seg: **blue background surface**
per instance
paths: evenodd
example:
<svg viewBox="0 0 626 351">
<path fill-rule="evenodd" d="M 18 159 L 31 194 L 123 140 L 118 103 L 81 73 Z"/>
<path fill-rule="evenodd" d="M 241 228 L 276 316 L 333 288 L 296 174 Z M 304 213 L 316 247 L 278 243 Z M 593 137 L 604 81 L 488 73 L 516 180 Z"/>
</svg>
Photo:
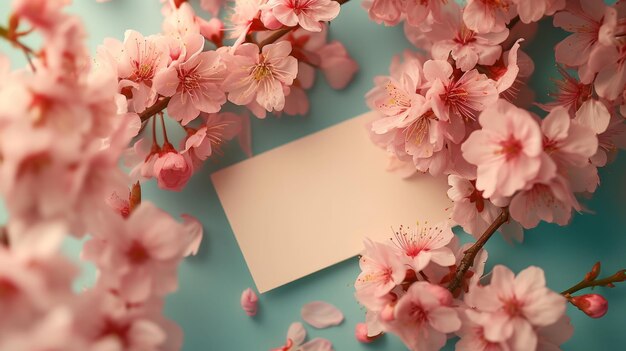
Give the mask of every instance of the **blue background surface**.
<svg viewBox="0 0 626 351">
<path fill-rule="evenodd" d="M 238 306 L 241 291 L 254 285 L 209 178 L 210 172 L 244 159 L 244 155 L 235 144 L 225 147 L 226 156 L 216 161 L 209 161 L 206 167 L 193 178 L 185 190 L 179 193 L 161 192 L 152 181 L 144 185 L 144 198 L 154 202 L 174 215 L 188 213 L 198 218 L 204 225 L 205 233 L 200 253 L 184 262 L 180 269 L 180 290 L 167 299 L 166 314 L 181 325 L 185 333 L 184 351 L 211 350 L 235 351 L 266 350 L 283 344 L 288 325 L 299 320 L 300 307 L 311 300 L 324 300 L 336 304 L 347 318 L 341 326 L 324 330 L 307 327 L 310 336 L 329 338 L 337 351 L 379 350 L 385 351 L 406 349 L 395 337 L 388 335 L 370 345 L 359 344 L 353 337 L 354 325 L 364 319 L 364 311 L 353 298 L 353 283 L 359 272 L 357 258 L 352 259 L 260 296 L 260 313 L 254 318 L 248 318 Z M 577 282 L 596 261 L 601 260 L 607 275 L 626 266 L 626 184 L 623 180 L 626 163 L 621 154 L 617 162 L 601 172 L 602 184 L 592 200 L 585 203 L 595 214 L 576 215 L 571 225 L 566 227 L 544 224 L 526 233 L 526 241 L 521 245 L 509 246 L 498 236 L 486 245 L 490 256 L 489 267 L 496 263 L 506 264 L 516 272 L 530 265 L 540 265 L 545 271 L 549 286 L 558 291 L 563 290 Z M 311 112 L 307 117 L 288 117 L 253 120 L 253 152 L 257 154 L 367 111 L 363 96 L 372 86 L 374 75 L 386 74 L 392 56 L 409 47 L 400 27 L 388 28 L 371 22 L 357 0 L 343 6 L 340 16 L 331 24 L 331 38 L 341 40 L 362 68 L 348 89 L 337 92 L 328 87 L 321 77 L 310 92 Z M 85 18 L 92 53 L 105 37 L 123 38 L 124 30 L 132 27 L 146 35 L 160 31 L 160 6 L 157 1 L 113 1 L 107 4 L 98 4 L 92 0 L 77 0 L 70 10 Z M 624 286 L 616 289 L 598 289 L 610 300 L 610 311 L 604 318 L 594 321 L 570 306 L 568 311 L 576 330 L 573 338 L 564 346 L 564 350 L 622 350 L 626 341 L 626 300 Z M 538 36 L 529 49 L 538 66 L 531 83 L 536 90 L 540 101 L 545 101 L 547 89 L 552 86 L 549 77 L 556 77 L 553 61 L 553 46 L 564 34 L 550 28 L 550 23 L 543 23 Z M 17 62 L 24 63 L 20 54 L 1 43 L 0 49 Z M 89 285 L 93 279 L 93 270 L 86 266 L 79 286 Z M 66 247 L 68 254 L 77 255 L 81 243 L 69 242 Z M 0 6 L 0 18 L 7 18 L 8 4 L 6 0 Z M 465 241 L 469 236 L 460 233 Z M 451 342 L 447 350 L 454 349 Z"/>
</svg>

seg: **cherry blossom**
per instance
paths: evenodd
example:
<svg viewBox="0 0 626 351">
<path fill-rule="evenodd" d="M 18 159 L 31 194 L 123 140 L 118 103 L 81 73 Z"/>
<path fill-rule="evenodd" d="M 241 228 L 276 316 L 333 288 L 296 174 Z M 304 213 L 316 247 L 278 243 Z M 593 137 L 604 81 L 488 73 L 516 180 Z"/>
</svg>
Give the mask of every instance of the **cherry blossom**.
<svg viewBox="0 0 626 351">
<path fill-rule="evenodd" d="M 365 306 L 372 307 L 385 302 L 380 300 L 380 298 L 390 292 L 395 286 L 400 284 L 404 280 L 406 272 L 406 267 L 397 250 L 390 246 L 368 240 L 365 243 L 365 252 L 358 262 L 362 271 L 355 282 L 355 288 L 357 292 L 357 297 Z M 375 310 L 377 308 L 370 308 Z"/>
<path fill-rule="evenodd" d="M 363 6 L 368 10 L 369 18 L 378 23 L 383 23 L 386 25 L 395 25 L 400 22 L 405 3 L 401 0 L 369 0 L 364 2 Z"/>
<path fill-rule="evenodd" d="M 186 154 L 181 154 L 175 150 L 169 148 L 162 151 L 154 162 L 154 167 L 153 171 L 154 175 L 157 179 L 157 183 L 160 188 L 168 190 L 179 191 L 185 186 L 193 173 L 193 166 L 190 157 Z"/>
<path fill-rule="evenodd" d="M 517 12 L 521 21 L 524 23 L 538 22 L 545 14 L 549 16 L 554 15 L 556 11 L 562 10 L 566 5 L 566 0 L 513 0 L 517 7 Z"/>
<path fill-rule="evenodd" d="M 541 128 L 544 135 L 543 145 L 545 151 L 559 164 L 566 164 L 580 167 L 584 167 L 589 163 L 589 159 L 596 153 L 598 146 L 597 138 L 593 130 L 570 119 L 569 112 L 562 107 L 555 107 L 542 122 Z"/>
<path fill-rule="evenodd" d="M 494 196 L 510 196 L 516 191 L 525 187 L 538 173 L 542 163 L 542 138 L 539 126 L 533 119 L 529 113 L 501 99 L 497 104 L 484 110 L 479 117 L 479 121 L 483 129 L 473 132 L 462 146 L 463 155 L 467 161 L 477 166 L 476 188 L 482 191 L 484 196 L 488 198 Z"/>
<path fill-rule="evenodd" d="M 228 99 L 232 102 L 239 105 L 245 105 L 255 102 L 270 112 L 274 110 L 283 110 L 285 102 L 285 90 L 292 84 L 297 74 L 297 60 L 289 55 L 291 51 L 291 44 L 285 41 L 274 44 L 270 44 L 262 48 L 261 53 L 255 44 L 244 44 L 236 49 L 233 59 L 228 63 L 230 72 L 223 83 L 223 87 L 228 93 Z"/>
<path fill-rule="evenodd" d="M 439 286 L 430 284 L 426 282 L 416 282 L 410 286 L 407 292 L 398 301 L 394 309 L 394 315 L 395 319 L 387 324 L 387 328 L 397 334 L 411 350 L 438 350 L 446 344 L 446 335 L 455 331 L 461 327 L 461 321 L 456 310 L 452 307 L 452 297 L 449 291 Z"/>
<path fill-rule="evenodd" d="M 494 81 L 489 79 L 486 75 L 478 73 L 478 70 L 472 70 L 465 73 L 458 79 L 453 78 L 453 68 L 447 61 L 427 61 L 424 65 L 424 73 L 431 86 L 425 97 L 431 101 L 433 111 L 438 118 L 445 121 L 451 120 L 454 116 L 465 119 L 475 119 L 475 114 L 494 104 L 498 99 L 498 92 Z M 460 138 L 451 138 L 458 142 Z M 464 130 L 460 132 L 464 135 Z"/>
<path fill-rule="evenodd" d="M 521 350 L 534 349 L 537 344 L 538 337 L 534 328 L 548 326 L 557 322 L 565 311 L 566 299 L 558 293 L 552 291 L 545 286 L 544 272 L 539 267 L 530 267 L 522 271 L 516 276 L 507 268 L 497 264 L 493 270 L 490 284 L 486 286 L 478 286 L 465 296 L 465 301 L 472 309 L 465 310 L 468 317 L 484 328 L 484 336 L 486 340 L 493 342 L 508 342 L 512 350 Z"/>
<path fill-rule="evenodd" d="M 475 236 L 480 236 L 496 218 L 499 210 L 491 201 L 483 197 L 483 192 L 475 189 L 475 181 L 466 179 L 456 175 L 449 175 L 448 182 L 451 187 L 447 193 L 449 197 L 454 203 L 452 214 L 452 220 L 463 227 L 466 232 Z"/>
<path fill-rule="evenodd" d="M 219 111 L 222 104 L 226 102 L 226 97 L 224 93 L 219 87 L 225 75 L 226 67 L 216 51 L 207 51 L 192 56 L 187 60 L 179 64 L 175 63 L 158 74 L 155 80 L 155 88 L 160 94 L 171 97 L 167 107 L 168 115 L 185 125 L 198 116 L 200 112 L 214 113 Z"/>
<path fill-rule="evenodd" d="M 270 0 L 266 3 L 278 21 L 287 26 L 292 27 L 298 25 L 305 30 L 313 32 L 317 32 L 321 31 L 323 27 L 321 22 L 329 21 L 333 19 L 339 14 L 340 8 L 339 3 L 333 0 Z"/>
<path fill-rule="evenodd" d="M 187 236 L 185 227 L 177 222 L 150 203 L 144 202 L 126 219 L 113 214 L 104 216 L 101 220 L 108 224 L 96 232 L 94 237 L 85 244 L 83 255 L 85 259 L 92 261 L 107 273 L 102 278 L 104 284 L 119 291 L 121 295 L 132 301 L 142 301 L 153 295 L 162 296 L 177 289 L 176 272 L 176 267 L 186 248 L 181 238 Z"/>
<path fill-rule="evenodd" d="M 434 22 L 431 26 L 431 30 L 422 34 L 433 43 L 430 50 L 434 59 L 441 60 L 447 60 L 449 55 L 455 60 L 456 67 L 464 71 L 468 71 L 475 67 L 477 64 L 490 66 L 495 63 L 502 53 L 502 47 L 499 45 L 506 39 L 509 34 L 509 30 L 505 29 L 499 32 L 477 33 L 467 28 L 462 18 L 462 12 L 458 6 L 453 6 L 451 2 L 446 11 L 441 22 Z"/>
<path fill-rule="evenodd" d="M 513 0 L 469 0 L 463 12 L 463 20 L 468 28 L 478 33 L 502 32 L 511 19 L 515 16 L 516 12 Z"/>
<path fill-rule="evenodd" d="M 451 250 L 446 246 L 454 236 L 448 223 L 443 222 L 433 226 L 416 226 L 412 230 L 408 228 L 405 230 L 402 226 L 398 231 L 394 233 L 395 237 L 394 245 L 395 243 L 401 252 L 408 260 L 408 266 L 416 272 L 423 270 L 431 261 L 442 266 L 449 266 L 455 263 L 455 257 Z"/>
</svg>

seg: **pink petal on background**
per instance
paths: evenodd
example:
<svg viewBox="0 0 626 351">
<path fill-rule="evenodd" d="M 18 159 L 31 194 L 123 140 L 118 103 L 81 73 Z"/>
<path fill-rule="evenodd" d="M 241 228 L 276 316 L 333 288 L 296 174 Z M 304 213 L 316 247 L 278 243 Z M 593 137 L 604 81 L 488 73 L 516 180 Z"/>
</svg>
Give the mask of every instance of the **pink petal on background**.
<svg viewBox="0 0 626 351">
<path fill-rule="evenodd" d="M 297 322 L 293 322 L 290 326 L 287 333 L 287 339 L 291 339 L 294 344 L 297 345 L 301 345 L 304 341 L 306 338 L 306 331 L 302 323 Z"/>
<path fill-rule="evenodd" d="M 316 328 L 325 328 L 341 324 L 344 318 L 342 312 L 333 305 L 322 301 L 313 301 L 303 306 L 301 312 L 302 319 L 307 323 Z"/>
<path fill-rule="evenodd" d="M 332 344 L 329 340 L 321 338 L 316 338 L 302 345 L 298 350 L 305 351 L 334 351 Z"/>
<path fill-rule="evenodd" d="M 258 297 L 252 289 L 248 288 L 248 289 L 244 290 L 241 296 L 240 304 L 241 302 L 241 307 L 245 312 L 249 316 L 255 316 L 257 312 L 258 306 Z"/>
<path fill-rule="evenodd" d="M 199 249 L 202 240 L 203 234 L 203 230 L 202 225 L 197 219 L 190 215 L 186 214 L 182 214 L 181 216 L 183 219 L 186 232 L 188 235 L 187 239 L 188 245 L 184 253 L 185 256 L 196 255 Z"/>
</svg>

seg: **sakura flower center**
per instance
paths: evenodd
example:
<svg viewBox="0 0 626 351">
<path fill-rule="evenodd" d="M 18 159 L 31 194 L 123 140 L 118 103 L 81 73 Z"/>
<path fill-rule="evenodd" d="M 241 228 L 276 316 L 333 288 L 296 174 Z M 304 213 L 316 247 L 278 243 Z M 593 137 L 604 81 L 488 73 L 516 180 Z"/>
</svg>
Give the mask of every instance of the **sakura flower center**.
<svg viewBox="0 0 626 351">
<path fill-rule="evenodd" d="M 256 81 L 260 81 L 265 79 L 267 77 L 272 75 L 272 71 L 270 66 L 262 57 L 260 63 L 254 66 L 251 73 L 253 77 Z"/>
<path fill-rule="evenodd" d="M 18 288 L 13 282 L 8 279 L 4 278 L 0 278 L 0 300 L 9 299 L 13 298 L 14 297 L 19 293 L 19 289 Z"/>
<path fill-rule="evenodd" d="M 139 265 L 145 263 L 150 257 L 148 252 L 144 245 L 137 241 L 133 241 L 128 251 L 127 252 L 127 256 L 131 263 Z"/>
<path fill-rule="evenodd" d="M 410 308 L 409 316 L 410 316 L 412 320 L 418 324 L 422 324 L 424 322 L 428 320 L 428 314 L 421 305 L 417 304 L 412 304 Z"/>
<path fill-rule="evenodd" d="M 312 0 L 289 0 L 286 6 L 289 8 L 293 9 L 296 14 L 296 15 L 300 15 L 303 12 L 309 9 L 311 4 Z"/>
<path fill-rule="evenodd" d="M 523 316 L 523 303 L 519 301 L 516 297 L 505 298 L 501 297 L 500 299 L 503 304 L 503 308 L 505 313 L 511 318 L 519 317 Z"/>
<path fill-rule="evenodd" d="M 512 136 L 505 140 L 500 142 L 500 148 L 496 153 L 500 155 L 504 155 L 507 161 L 509 161 L 518 157 L 522 151 L 523 147 L 521 141 Z"/>
</svg>

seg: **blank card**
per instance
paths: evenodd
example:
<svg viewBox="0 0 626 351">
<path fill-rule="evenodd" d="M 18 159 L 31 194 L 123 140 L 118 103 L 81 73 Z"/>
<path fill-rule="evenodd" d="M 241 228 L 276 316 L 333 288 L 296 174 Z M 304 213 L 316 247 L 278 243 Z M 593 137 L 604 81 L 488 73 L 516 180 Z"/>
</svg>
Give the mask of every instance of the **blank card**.
<svg viewBox="0 0 626 351">
<path fill-rule="evenodd" d="M 427 175 L 419 175 L 406 180 L 386 170 L 387 157 L 384 151 L 376 147 L 369 139 L 365 125 L 373 118 L 373 114 L 365 114 L 289 143 L 213 173 L 211 177 L 218 195 L 258 290 L 263 293 L 359 254 L 363 248 L 363 240 L 368 237 L 380 241 L 386 241 L 393 235 L 390 228 L 427 221 L 433 223 L 447 219 L 448 215 L 445 209 L 451 206 L 446 194 L 448 188 L 445 176 L 437 178 Z"/>
</svg>

